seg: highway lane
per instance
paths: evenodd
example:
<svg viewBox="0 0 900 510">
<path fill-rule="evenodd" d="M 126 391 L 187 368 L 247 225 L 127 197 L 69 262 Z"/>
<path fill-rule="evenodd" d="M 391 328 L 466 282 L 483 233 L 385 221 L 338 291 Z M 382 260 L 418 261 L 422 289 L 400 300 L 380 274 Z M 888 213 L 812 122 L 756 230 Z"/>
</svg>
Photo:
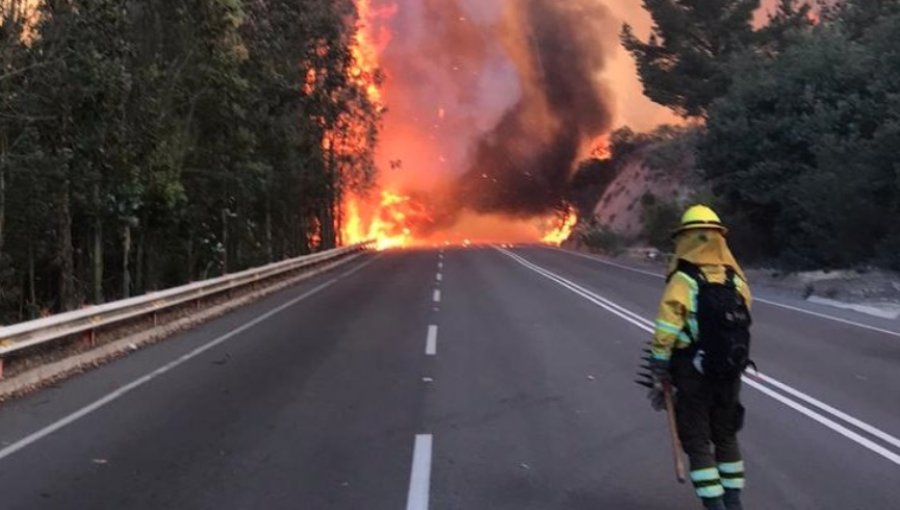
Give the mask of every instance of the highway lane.
<svg viewBox="0 0 900 510">
<path fill-rule="evenodd" d="M 517 248 L 512 252 L 587 289 L 579 294 L 496 249 L 388 252 L 320 276 L 153 347 L 0 409 L 0 439 L 6 447 L 172 361 L 179 363 L 100 408 L 8 455 L 0 454 L 0 509 L 145 508 L 438 509 L 689 509 L 697 507 L 689 488 L 675 484 L 663 416 L 650 410 L 642 391 L 632 380 L 646 333 L 638 324 L 597 306 L 591 292 L 652 319 L 662 281 L 566 254 L 538 248 Z M 747 387 L 748 428 L 744 436 L 749 475 L 748 508 L 845 509 L 893 508 L 900 499 L 900 465 L 769 396 Z M 766 372 L 896 436 L 899 432 L 896 364 L 900 343 L 791 312 L 758 307 L 757 357 Z M 900 456 L 900 449 L 860 431 L 874 444 Z M 202 352 L 195 350 L 243 326 L 236 334 Z M 847 372 L 869 376 L 846 385 Z M 769 337 L 791 335 L 773 347 Z M 826 368 L 838 370 L 830 380 Z"/>
<path fill-rule="evenodd" d="M 458 257 L 469 259 L 458 277 L 449 277 L 442 319 L 451 324 L 465 323 L 477 325 L 453 334 L 465 339 L 466 347 L 457 348 L 461 359 L 455 368 L 453 350 L 440 359 L 448 365 L 448 377 L 464 389 L 446 389 L 446 395 L 427 400 L 436 422 L 436 487 L 448 487 L 447 492 L 435 491 L 436 502 L 450 501 L 434 508 L 474 508 L 486 500 L 491 508 L 593 508 L 605 504 L 615 508 L 694 508 L 689 492 L 672 485 L 660 414 L 655 416 L 647 407 L 640 389 L 631 383 L 634 361 L 647 333 L 523 267 L 511 268 L 488 252 L 472 252 Z M 749 428 L 745 436 L 752 489 L 746 500 L 755 508 L 888 508 L 900 499 L 895 485 L 900 479 L 898 465 L 868 450 L 762 393 L 746 389 Z M 659 285 L 629 293 L 631 275 L 619 288 L 627 305 L 658 299 Z M 481 408 L 485 419 L 466 425 L 471 414 L 459 410 Z M 480 455 L 465 454 L 464 444 L 475 444 Z M 608 269 L 594 266 L 593 271 L 606 274 Z M 606 282 L 600 286 L 609 291 L 614 287 Z M 455 419 L 442 428 L 447 416 Z M 533 250 L 517 250 L 533 256 Z"/>
<path fill-rule="evenodd" d="M 900 433 L 900 336 L 892 336 L 757 301 L 754 310 L 753 355 L 761 371 L 813 396 L 827 396 L 827 402 L 880 428 Z M 566 252 L 539 247 L 525 247 L 515 251 L 529 260 L 559 275 L 572 280 L 649 319 L 654 319 L 663 282 L 660 278 L 631 271 Z M 867 320 L 863 315 L 856 320 Z"/>
<path fill-rule="evenodd" d="M 0 461 L 0 507 L 5 509 L 160 509 L 335 508 L 335 509 L 403 508 L 412 449 L 411 437 L 420 422 L 420 343 L 432 306 L 428 301 L 431 289 L 422 284 L 433 276 L 433 256 L 414 252 L 376 259 L 360 270 L 47 437 Z M 150 371 L 230 329 L 329 280 L 327 274 L 227 317 L 224 329 L 219 321 L 2 409 L 3 441 L 11 442 L 10 429 L 23 431 L 21 423 L 34 415 L 36 428 L 57 412 L 42 409 L 58 407 L 68 411 L 70 399 L 93 400 L 112 387 L 104 382 L 119 364 L 129 365 L 128 375 L 112 374 L 120 382 Z M 10 420 L 19 421 L 19 427 L 6 427 Z"/>
</svg>

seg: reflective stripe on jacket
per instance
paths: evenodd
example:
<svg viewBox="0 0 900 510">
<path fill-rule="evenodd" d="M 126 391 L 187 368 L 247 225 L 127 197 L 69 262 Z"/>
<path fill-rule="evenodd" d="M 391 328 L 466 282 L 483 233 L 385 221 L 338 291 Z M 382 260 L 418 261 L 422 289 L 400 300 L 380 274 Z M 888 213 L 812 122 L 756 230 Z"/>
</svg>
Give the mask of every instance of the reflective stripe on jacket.
<svg viewBox="0 0 900 510">
<path fill-rule="evenodd" d="M 697 338 L 699 330 L 696 317 L 698 284 L 691 277 L 680 271 L 672 275 L 666 287 L 657 316 L 651 351 L 654 359 L 665 361 L 670 360 L 673 349 L 680 349 L 690 346 L 692 338 Z M 701 265 L 701 269 L 710 283 L 724 283 L 726 278 L 726 268 L 720 265 Z M 745 299 L 749 309 L 753 306 L 749 285 L 737 274 L 734 282 Z"/>
</svg>

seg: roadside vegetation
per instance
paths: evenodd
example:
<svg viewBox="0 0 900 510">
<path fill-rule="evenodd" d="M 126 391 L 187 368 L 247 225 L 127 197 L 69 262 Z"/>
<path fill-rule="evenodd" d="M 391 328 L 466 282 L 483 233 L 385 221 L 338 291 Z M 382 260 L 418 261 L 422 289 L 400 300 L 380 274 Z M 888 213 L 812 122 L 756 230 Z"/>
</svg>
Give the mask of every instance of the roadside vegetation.
<svg viewBox="0 0 900 510">
<path fill-rule="evenodd" d="M 847 0 L 814 6 L 798 1 L 784 0 L 763 29 L 753 29 L 752 17 L 760 2 L 752 0 L 716 0 L 694 10 L 695 1 L 667 0 L 645 4 L 657 25 L 650 41 L 639 40 L 626 26 L 622 40 L 637 60 L 646 95 L 682 115 L 693 128 L 680 135 L 681 156 L 691 163 L 688 191 L 676 197 L 647 197 L 642 243 L 659 245 L 665 225 L 672 222 L 673 211 L 698 197 L 712 201 L 732 228 L 731 242 L 743 260 L 795 270 L 873 265 L 900 270 L 900 165 L 896 152 L 900 144 L 900 2 L 893 0 Z M 650 135 L 636 135 L 645 163 L 656 167 L 677 151 L 647 147 Z M 613 159 L 622 158 L 618 151 L 635 154 L 633 146 L 613 147 Z"/>
<path fill-rule="evenodd" d="M 363 76 L 352 51 L 356 12 L 351 0 L 270 0 L 262 3 L 233 0 L 74 0 L 60 1 L 0 0 L 0 324 L 137 294 L 335 246 L 340 198 L 349 190 L 367 187 L 374 172 L 372 157 L 381 110 L 367 95 L 364 82 L 379 78 Z"/>
</svg>

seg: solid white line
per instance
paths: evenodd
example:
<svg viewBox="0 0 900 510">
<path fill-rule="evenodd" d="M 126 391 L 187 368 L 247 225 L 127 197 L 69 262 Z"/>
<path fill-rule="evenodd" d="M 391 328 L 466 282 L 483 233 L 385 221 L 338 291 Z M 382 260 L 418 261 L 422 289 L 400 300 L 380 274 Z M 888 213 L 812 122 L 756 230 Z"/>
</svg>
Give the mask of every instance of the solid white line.
<svg viewBox="0 0 900 510">
<path fill-rule="evenodd" d="M 885 432 L 839 410 L 819 400 L 761 373 L 756 373 L 755 377 L 777 388 L 842 420 L 900 449 L 900 439 Z"/>
<path fill-rule="evenodd" d="M 437 303 L 441 301 L 441 292 L 439 289 L 435 289 L 433 295 L 433 301 Z"/>
<path fill-rule="evenodd" d="M 542 276 L 551 280 L 643 330 L 651 334 L 654 328 L 652 322 L 605 299 L 559 276 L 528 261 L 522 257 L 501 248 L 497 249 L 525 267 Z M 900 456 L 849 429 L 825 416 L 763 386 L 760 382 L 744 376 L 743 380 L 752 387 L 824 425 L 838 433 L 899 465 L 900 465 Z M 755 376 L 779 388 L 791 388 L 787 392 L 810 403 L 887 442 L 896 445 L 897 438 L 846 414 L 824 403 L 786 385 L 770 377 L 759 374 Z"/>
<path fill-rule="evenodd" d="M 815 407 L 864 431 L 900 449 L 900 439 L 880 429 L 858 419 L 803 392 L 762 373 L 755 373 L 756 378 Z M 547 278 L 562 280 L 561 284 L 568 287 L 573 286 L 578 286 L 571 282 L 531 263 L 517 254 L 510 254 L 543 273 L 548 273 Z M 612 305 L 618 306 L 604 298 L 579 287 L 582 292 L 588 293 Z M 632 313 L 631 315 L 636 317 L 652 329 L 653 323 Z M 621 316 L 618 312 L 612 312 Z M 606 306 L 600 305 L 605 308 L 609 310 Z"/>
<path fill-rule="evenodd" d="M 432 356 L 436 355 L 437 343 L 437 339 L 438 327 L 435 325 L 429 325 L 427 330 L 426 349 L 426 355 Z"/>
<path fill-rule="evenodd" d="M 442 273 L 438 272 L 436 275 L 436 280 L 438 281 L 442 281 L 443 277 L 442 278 Z"/>
<path fill-rule="evenodd" d="M 878 454 L 900 466 L 900 456 L 872 441 L 814 411 L 779 394 L 750 378 L 745 376 L 742 380 L 747 384 L 770 397 L 795 410 L 834 431 L 844 436 Z"/>
<path fill-rule="evenodd" d="M 754 301 L 820 318 L 837 322 L 900 338 L 900 332 L 890 330 L 814 311 L 790 305 L 759 297 L 754 297 Z M 552 248 L 546 247 L 550 249 L 597 262 L 602 264 L 636 273 L 645 275 L 657 278 L 664 279 L 665 275 L 651 272 L 608 261 L 601 258 L 567 250 L 560 248 Z"/>
<path fill-rule="evenodd" d="M 413 457 L 406 510 L 428 510 L 429 506 L 431 466 L 432 460 L 433 436 L 430 434 L 418 434 L 415 438 Z"/>
<path fill-rule="evenodd" d="M 543 246 L 544 248 L 564 253 L 597 262 L 629 271 L 657 278 L 665 278 L 665 275 L 659 273 L 643 270 L 628 266 L 609 261 L 602 258 L 578 252 L 574 252 L 563 248 Z"/>
<path fill-rule="evenodd" d="M 373 262 L 377 256 L 346 272 L 319 285 L 297 297 L 275 308 L 197 348 L 137 379 L 49 425 L 19 440 L 0 450 L 0 461 L 5 458 L 69 425 L 140 387 L 156 378 L 253 327 L 267 320 L 277 314 L 318 293 L 334 284 L 340 280 L 355 273 Z"/>
<path fill-rule="evenodd" d="M 641 328 L 649 322 L 641 316 L 602 297 L 593 293 L 574 283 L 544 269 L 511 252 L 502 251 L 506 254 L 511 257 L 522 265 L 543 276 L 565 287 L 588 300 L 625 320 Z"/>
</svg>

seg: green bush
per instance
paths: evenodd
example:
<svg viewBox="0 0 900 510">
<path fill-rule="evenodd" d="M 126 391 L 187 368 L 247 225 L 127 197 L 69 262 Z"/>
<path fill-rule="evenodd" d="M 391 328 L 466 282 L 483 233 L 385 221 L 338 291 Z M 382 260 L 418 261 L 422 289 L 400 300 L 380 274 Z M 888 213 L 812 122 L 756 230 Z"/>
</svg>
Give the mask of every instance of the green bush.
<svg viewBox="0 0 900 510">
<path fill-rule="evenodd" d="M 661 201 L 648 192 L 642 200 L 645 204 L 642 220 L 643 224 L 642 237 L 649 245 L 663 252 L 672 252 L 672 233 L 678 226 L 680 219 L 681 207 L 673 202 Z M 652 201 L 647 197 L 653 197 Z"/>
<path fill-rule="evenodd" d="M 900 222 L 891 220 L 900 216 L 900 188 L 896 150 L 900 143 L 900 59 L 896 44 L 900 37 L 900 13 L 896 7 L 882 11 L 875 3 L 849 1 L 850 11 L 840 11 L 815 30 L 797 35 L 791 45 L 775 57 L 747 56 L 735 70 L 736 79 L 728 94 L 712 106 L 705 136 L 699 141 L 699 162 L 717 197 L 720 210 L 732 226 L 732 242 L 742 252 L 792 268 L 845 267 L 872 262 L 891 267 L 900 267 L 897 252 Z"/>
<path fill-rule="evenodd" d="M 624 251 L 627 245 L 625 238 L 608 227 L 599 225 L 590 228 L 580 236 L 583 244 L 589 248 L 592 252 L 601 253 L 613 256 L 620 256 Z"/>
</svg>

